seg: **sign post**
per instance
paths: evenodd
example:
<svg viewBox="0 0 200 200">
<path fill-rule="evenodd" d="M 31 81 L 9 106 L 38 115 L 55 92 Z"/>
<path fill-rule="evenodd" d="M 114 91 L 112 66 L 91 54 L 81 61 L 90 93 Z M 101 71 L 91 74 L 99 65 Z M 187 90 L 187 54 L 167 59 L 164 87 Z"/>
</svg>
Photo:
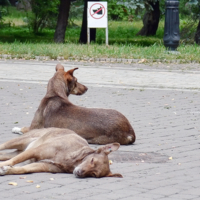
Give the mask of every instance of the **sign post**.
<svg viewBox="0 0 200 200">
<path fill-rule="evenodd" d="M 105 28 L 106 30 L 106 45 L 108 45 L 108 25 L 107 8 L 107 2 L 88 2 L 87 13 L 87 40 L 89 45 L 90 43 L 90 28 Z"/>
</svg>

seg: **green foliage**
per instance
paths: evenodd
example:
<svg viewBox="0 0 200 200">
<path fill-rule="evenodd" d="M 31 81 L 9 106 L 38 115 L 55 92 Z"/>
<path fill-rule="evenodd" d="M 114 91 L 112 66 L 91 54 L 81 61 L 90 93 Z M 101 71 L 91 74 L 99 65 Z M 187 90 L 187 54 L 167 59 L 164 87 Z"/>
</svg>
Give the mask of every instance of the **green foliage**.
<svg viewBox="0 0 200 200">
<path fill-rule="evenodd" d="M 0 0 L 0 25 L 4 24 L 3 23 L 3 16 L 6 16 L 8 14 L 8 10 L 4 7 L 10 5 L 9 1 L 7 0 Z"/>
<path fill-rule="evenodd" d="M 58 12 L 58 8 L 60 1 L 58 0 L 42 0 L 44 1 L 38 0 L 31 0 L 30 2 L 31 4 L 33 15 L 30 15 L 26 10 L 28 23 L 29 25 L 29 29 L 33 31 L 36 34 L 42 31 L 42 29 L 46 27 L 50 27 L 55 28 L 57 17 Z"/>
<path fill-rule="evenodd" d="M 181 0 L 179 6 L 180 19 L 181 23 L 180 27 L 181 33 L 181 38 L 184 39 L 186 40 L 184 41 L 193 41 L 194 39 L 193 40 L 196 31 L 197 23 L 197 22 L 200 18 L 200 0 Z"/>
<path fill-rule="evenodd" d="M 182 0 L 180 1 L 179 2 L 179 11 L 181 18 L 193 17 L 191 18 L 194 20 L 198 20 L 196 19 L 200 18 L 200 0 Z"/>
<path fill-rule="evenodd" d="M 68 26 L 74 26 L 75 28 L 76 24 L 75 26 L 74 22 L 77 18 L 78 19 L 82 19 L 84 6 L 83 3 L 83 1 L 82 0 L 78 0 L 74 2 L 71 2 L 71 5 L 69 15 L 68 22 Z"/>
<path fill-rule="evenodd" d="M 179 1 L 179 10 L 180 16 L 181 18 L 185 18 L 185 17 L 190 15 L 190 10 L 188 9 L 189 7 L 188 8 L 187 4 L 189 0 L 183 0 Z"/>
<path fill-rule="evenodd" d="M 191 12 L 192 16 L 194 19 L 195 20 L 200 19 L 200 0 L 189 0 L 188 5 L 189 8 Z"/>
<path fill-rule="evenodd" d="M 118 0 L 110 0 L 108 3 L 108 15 L 109 19 L 114 20 L 119 20 L 128 19 L 128 14 L 129 16 L 128 9 L 126 7 L 126 6 L 119 4 L 118 5 Z"/>
<path fill-rule="evenodd" d="M 141 9 L 145 8 L 145 0 L 122 0 L 118 1 L 119 6 L 120 5 L 123 5 L 130 10 L 135 10 L 139 8 L 143 8 Z"/>
<path fill-rule="evenodd" d="M 133 10 L 134 10 L 137 17 L 138 18 L 142 18 L 142 14 L 143 15 L 145 10 L 148 11 L 153 9 L 151 5 L 149 4 L 153 2 L 154 3 L 158 1 L 160 1 L 160 6 L 161 14 L 161 18 L 164 14 L 165 10 L 165 1 L 161 0 L 119 0 L 118 3 L 118 5 L 122 5 L 125 6 L 128 11 L 133 12 Z"/>
<path fill-rule="evenodd" d="M 160 1 L 158 0 L 121 0 L 117 2 L 119 3 L 118 4 L 124 5 L 126 7 L 130 10 L 144 9 L 145 7 L 147 10 L 151 10 L 152 8 L 150 4 L 150 3 Z"/>
</svg>

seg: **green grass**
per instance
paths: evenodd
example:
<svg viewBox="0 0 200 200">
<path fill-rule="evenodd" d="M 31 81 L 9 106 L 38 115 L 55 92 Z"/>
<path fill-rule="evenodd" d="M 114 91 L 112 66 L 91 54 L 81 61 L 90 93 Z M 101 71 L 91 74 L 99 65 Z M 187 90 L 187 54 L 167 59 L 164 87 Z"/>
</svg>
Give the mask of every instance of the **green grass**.
<svg viewBox="0 0 200 200">
<path fill-rule="evenodd" d="M 142 27 L 142 21 L 136 21 L 131 22 L 121 21 L 109 21 L 109 47 L 105 46 L 105 29 L 97 29 L 96 42 L 95 44 L 87 45 L 82 45 L 78 43 L 80 33 L 81 21 L 74 21 L 78 26 L 66 29 L 65 44 L 56 44 L 53 42 L 54 30 L 50 29 L 45 29 L 42 33 L 35 35 L 29 31 L 25 22 L 24 21 L 25 13 L 12 10 L 12 15 L 6 16 L 5 21 L 8 25 L 0 29 L 0 54 L 8 54 L 14 57 L 28 59 L 35 58 L 35 56 L 48 56 L 52 59 L 56 59 L 58 56 L 66 59 L 71 58 L 75 59 L 94 58 L 119 58 L 142 59 L 155 60 L 159 59 L 162 63 L 163 60 L 173 60 L 180 59 L 184 62 L 188 62 L 193 61 L 200 62 L 200 46 L 192 44 L 186 44 L 184 40 L 181 40 L 178 48 L 179 54 L 170 54 L 166 53 L 163 43 L 164 25 L 164 21 L 161 20 L 156 36 L 148 37 L 136 36 L 136 34 Z"/>
<path fill-rule="evenodd" d="M 185 60 L 182 62 L 186 62 L 195 61 L 200 62 L 199 53 L 200 55 L 200 47 L 196 45 L 181 45 L 178 50 L 179 50 L 180 54 L 170 54 L 166 53 L 164 46 L 160 45 L 154 45 L 146 47 L 132 45 L 128 45 L 118 44 L 108 46 L 96 44 L 87 45 L 83 45 L 71 43 L 63 44 L 58 44 L 36 43 L 37 44 L 31 43 L 25 43 L 15 42 L 13 43 L 0 43 L 0 54 L 9 54 L 13 56 L 19 58 L 32 59 L 36 56 L 48 56 L 52 59 L 56 59 L 59 56 L 64 57 L 64 59 L 72 58 L 76 59 L 95 58 L 118 58 L 141 59 L 148 59 L 153 60 L 159 59 L 161 62 L 165 60 L 174 60 L 178 59 Z"/>
</svg>

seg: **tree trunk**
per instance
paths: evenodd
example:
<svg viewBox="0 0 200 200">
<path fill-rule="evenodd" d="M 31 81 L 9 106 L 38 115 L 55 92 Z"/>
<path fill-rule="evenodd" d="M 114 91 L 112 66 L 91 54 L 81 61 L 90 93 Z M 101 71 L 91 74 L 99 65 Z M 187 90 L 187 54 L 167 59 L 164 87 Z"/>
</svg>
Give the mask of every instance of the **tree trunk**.
<svg viewBox="0 0 200 200">
<path fill-rule="evenodd" d="M 60 0 L 59 12 L 58 17 L 57 24 L 54 36 L 54 42 L 59 43 L 63 43 L 65 38 L 65 33 L 68 22 L 69 13 L 71 1 L 69 0 Z"/>
<path fill-rule="evenodd" d="M 195 38 L 194 39 L 197 44 L 200 44 L 200 19 L 199 21 L 195 35 Z"/>
<path fill-rule="evenodd" d="M 156 1 L 156 3 L 154 3 L 150 1 L 148 3 L 152 6 L 153 10 L 147 11 L 146 12 L 144 15 L 143 20 L 143 26 L 141 30 L 137 33 L 137 35 L 146 36 L 148 36 L 155 35 L 158 27 L 160 15 L 159 2 L 160 1 Z"/>
<path fill-rule="evenodd" d="M 11 5 L 12 6 L 16 6 L 16 2 L 18 1 L 14 0 L 9 0 L 9 1 Z"/>
<path fill-rule="evenodd" d="M 93 0 L 85 0 L 84 7 L 83 15 L 82 26 L 80 35 L 79 42 L 85 44 L 87 43 L 87 2 L 91 1 L 95 1 Z M 90 28 L 90 41 L 95 41 L 96 37 L 96 28 Z M 100 0 L 95 0 L 98 1 Z"/>
</svg>

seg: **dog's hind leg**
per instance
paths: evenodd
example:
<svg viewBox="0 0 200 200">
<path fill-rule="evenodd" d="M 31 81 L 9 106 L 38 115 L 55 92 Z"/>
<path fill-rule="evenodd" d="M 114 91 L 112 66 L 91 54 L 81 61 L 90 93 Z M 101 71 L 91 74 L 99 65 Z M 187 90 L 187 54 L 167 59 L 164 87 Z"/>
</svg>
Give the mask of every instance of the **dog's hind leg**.
<svg viewBox="0 0 200 200">
<path fill-rule="evenodd" d="M 61 169 L 54 165 L 50 163 L 32 163 L 21 167 L 17 167 L 5 166 L 0 167 L 0 175 L 23 174 L 31 173 L 46 172 L 55 173 L 59 173 L 64 172 Z"/>
<path fill-rule="evenodd" d="M 35 140 L 35 138 L 32 138 L 28 136 L 23 135 L 25 136 L 23 136 L 16 138 L 10 140 L 0 145 L 0 150 L 11 149 L 16 149 L 22 151 L 28 146 L 28 144 Z"/>
<path fill-rule="evenodd" d="M 7 153 L 9 152 L 0 152 L 0 161 L 5 161 L 10 159 L 14 157 L 23 151 L 15 150 L 17 151 L 11 152 Z"/>
<path fill-rule="evenodd" d="M 20 127 L 15 127 L 12 129 L 12 133 L 18 134 L 21 135 L 29 131 L 30 129 L 30 127 L 26 127 L 18 128 Z"/>
<path fill-rule="evenodd" d="M 13 166 L 17 164 L 31 159 L 34 158 L 37 160 L 38 149 L 36 148 L 32 148 L 27 150 L 26 150 L 14 157 L 9 160 L 5 161 L 0 163 L 0 167 L 5 166 Z"/>
</svg>

